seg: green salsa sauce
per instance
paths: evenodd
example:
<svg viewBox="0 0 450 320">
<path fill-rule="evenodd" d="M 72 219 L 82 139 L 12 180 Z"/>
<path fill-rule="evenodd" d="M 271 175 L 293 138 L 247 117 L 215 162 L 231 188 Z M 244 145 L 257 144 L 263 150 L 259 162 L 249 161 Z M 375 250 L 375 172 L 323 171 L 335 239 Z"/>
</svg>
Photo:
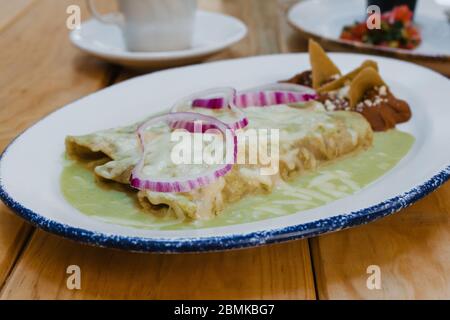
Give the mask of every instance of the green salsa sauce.
<svg viewBox="0 0 450 320">
<path fill-rule="evenodd" d="M 396 130 L 374 133 L 374 142 L 371 148 L 343 158 L 321 167 L 316 171 L 304 174 L 288 182 L 278 186 L 271 194 L 251 195 L 231 204 L 218 216 L 209 220 L 188 221 L 178 220 L 172 217 L 157 217 L 143 210 L 138 203 L 135 191 L 128 187 L 114 182 L 105 182 L 97 178 L 87 164 L 65 159 L 63 171 L 61 177 L 61 191 L 68 202 L 82 213 L 105 222 L 138 228 L 161 230 L 169 230 L 192 229 L 223 226 L 257 221 L 287 215 L 321 206 L 336 200 L 353 194 L 380 177 L 395 166 L 409 151 L 414 142 L 414 137 L 409 134 Z"/>
</svg>

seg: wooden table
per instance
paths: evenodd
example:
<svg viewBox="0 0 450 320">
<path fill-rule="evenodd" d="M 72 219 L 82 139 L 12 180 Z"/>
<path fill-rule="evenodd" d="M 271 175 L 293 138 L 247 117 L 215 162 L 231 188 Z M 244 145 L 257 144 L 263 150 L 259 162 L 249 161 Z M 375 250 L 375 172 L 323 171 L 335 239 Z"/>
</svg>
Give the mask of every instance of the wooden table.
<svg viewBox="0 0 450 320">
<path fill-rule="evenodd" d="M 446 184 L 428 197 L 400 213 L 368 225 L 309 239 L 251 249 L 219 253 L 174 255 L 138 254 L 92 247 L 72 242 L 31 227 L 0 203 L 0 298 L 5 299 L 91 299 L 114 298 L 161 299 L 225 298 L 272 299 L 397 299 L 450 298 L 450 184 Z M 0 0 L 0 142 L 1 151 L 17 134 L 48 113 L 76 99 L 133 76 L 134 72 L 99 61 L 80 52 L 70 45 L 65 24 L 67 6 L 75 3 L 81 6 L 83 20 L 89 16 L 82 0 Z M 201 0 L 201 7 L 231 14 L 245 21 L 249 28 L 249 35 L 245 40 L 211 60 L 294 51 L 305 51 L 306 41 L 292 31 L 285 21 L 286 10 L 295 0 Z M 68 290 L 66 284 L 66 268 L 73 264 L 81 267 L 82 290 Z M 366 271 L 369 265 L 377 265 L 381 268 L 382 286 L 380 290 L 369 290 L 366 285 L 368 275 Z"/>
</svg>

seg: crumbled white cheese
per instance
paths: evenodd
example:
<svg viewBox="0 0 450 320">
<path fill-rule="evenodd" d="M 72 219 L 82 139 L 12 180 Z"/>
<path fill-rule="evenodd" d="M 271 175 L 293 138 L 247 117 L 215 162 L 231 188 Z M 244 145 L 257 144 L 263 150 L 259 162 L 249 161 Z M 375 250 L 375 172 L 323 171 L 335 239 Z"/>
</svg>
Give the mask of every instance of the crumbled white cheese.
<svg viewBox="0 0 450 320">
<path fill-rule="evenodd" d="M 333 111 L 337 108 L 336 107 L 330 100 L 326 100 L 325 103 L 326 109 L 329 111 Z"/>
<path fill-rule="evenodd" d="M 350 89 L 350 85 L 346 85 L 344 86 L 338 90 L 337 94 L 340 99 L 346 99 L 344 98 L 348 97 L 348 93 Z"/>
<path fill-rule="evenodd" d="M 378 105 L 384 101 L 378 96 L 376 96 L 374 103 L 374 105 Z"/>
<path fill-rule="evenodd" d="M 362 112 L 364 108 L 364 104 L 361 102 L 357 104 L 356 109 L 358 112 Z"/>
<path fill-rule="evenodd" d="M 383 96 L 387 95 L 387 90 L 386 86 L 381 86 L 379 89 L 379 93 L 382 97 Z"/>
</svg>

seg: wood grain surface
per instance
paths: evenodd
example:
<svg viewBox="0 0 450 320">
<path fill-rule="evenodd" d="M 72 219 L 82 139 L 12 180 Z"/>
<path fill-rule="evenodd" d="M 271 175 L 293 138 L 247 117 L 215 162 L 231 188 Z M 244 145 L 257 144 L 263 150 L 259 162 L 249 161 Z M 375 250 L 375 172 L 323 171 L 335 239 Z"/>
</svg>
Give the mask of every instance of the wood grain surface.
<svg viewBox="0 0 450 320">
<path fill-rule="evenodd" d="M 2 299 L 123 299 L 226 299 L 232 297 L 238 299 L 311 299 L 315 298 L 307 241 L 301 241 L 259 248 L 218 253 L 173 255 L 128 253 L 115 250 L 85 246 L 38 231 L 33 237 L 29 246 L 8 281 L 2 293 Z M 66 268 L 70 265 L 78 265 L 81 269 L 81 290 L 68 290 L 66 284 Z"/>
<path fill-rule="evenodd" d="M 14 215 L 0 203 L 0 299 L 118 299 L 122 298 L 153 299 L 389 299 L 450 298 L 450 251 L 449 244 L 450 185 L 448 184 L 426 198 L 400 213 L 368 225 L 310 239 L 257 248 L 218 253 L 171 255 L 129 253 L 115 250 L 96 248 L 69 241 L 33 228 Z M 81 5 L 83 19 L 89 18 L 82 0 L 59 0 L 19 1 L 13 6 L 10 1 L 0 0 L 0 46 L 9 50 L 0 50 L 0 151 L 16 135 L 31 124 L 58 107 L 113 83 L 135 76 L 138 72 L 107 64 L 78 51 L 70 45 L 65 24 L 66 15 L 65 10 L 70 3 Z M 210 59 L 215 60 L 283 52 L 305 52 L 307 40 L 289 27 L 285 19 L 285 12 L 296 0 L 200 0 L 200 7 L 237 16 L 248 25 L 249 35 L 241 42 Z M 81 290 L 68 290 L 66 283 L 68 276 L 66 270 L 69 265 L 78 265 L 81 269 Z M 368 275 L 366 271 L 369 265 L 380 266 L 382 281 L 380 290 L 369 290 L 366 285 Z"/>
<path fill-rule="evenodd" d="M 45 0 L 35 1 L 26 5 L 25 1 L 10 1 L 2 0 L 0 3 L 3 21 L 8 21 L 0 31 L 0 71 L 0 150 L 3 150 L 14 137 L 36 121 L 55 109 L 102 87 L 109 76 L 110 66 L 80 53 L 73 49 L 69 42 L 65 25 L 65 10 L 68 4 L 79 3 L 83 6 L 84 1 L 63 1 Z M 29 234 L 31 228 L 21 220 L 12 215 L 0 201 L 0 284 L 3 282 Z M 8 18 L 7 13 L 12 14 Z"/>
<path fill-rule="evenodd" d="M 311 239 L 319 299 L 450 299 L 450 184 L 447 183 L 437 191 L 410 207 L 394 215 L 367 225 Z M 367 268 L 372 265 L 379 266 L 381 274 L 381 289 L 368 290 L 366 283 L 368 277 Z"/>
<path fill-rule="evenodd" d="M 30 6 L 35 0 L 16 0 L 12 1 L 8 0 L 1 0 L 0 3 L 1 8 L 0 13 L 0 31 L 6 27 L 7 27 L 10 22 L 13 22 L 18 19 L 21 14 L 27 11 L 28 6 Z"/>
</svg>

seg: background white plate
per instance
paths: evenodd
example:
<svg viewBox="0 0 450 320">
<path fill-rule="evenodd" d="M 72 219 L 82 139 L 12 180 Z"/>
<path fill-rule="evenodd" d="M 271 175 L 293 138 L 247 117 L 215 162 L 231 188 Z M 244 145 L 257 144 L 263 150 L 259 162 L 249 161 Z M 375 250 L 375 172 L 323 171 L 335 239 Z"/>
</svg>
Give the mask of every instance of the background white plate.
<svg viewBox="0 0 450 320">
<path fill-rule="evenodd" d="M 82 24 L 81 29 L 72 31 L 70 37 L 72 43 L 80 49 L 88 53 L 111 62 L 127 66 L 135 67 L 154 68 L 162 68 L 182 65 L 199 61 L 228 47 L 240 41 L 247 33 L 247 28 L 243 22 L 236 18 L 226 15 L 198 10 L 196 20 L 192 48 L 184 50 L 157 52 L 132 52 L 127 50 L 122 35 L 121 31 L 118 26 L 104 24 L 94 19 L 88 20 Z"/>
<path fill-rule="evenodd" d="M 385 52 L 407 57 L 419 57 L 433 59 L 450 60 L 450 27 L 443 6 L 436 4 L 434 0 L 418 0 L 415 16 L 415 23 L 419 26 L 422 36 L 422 44 L 414 50 L 407 50 L 377 47 L 361 43 L 340 40 L 339 37 L 343 27 L 358 21 L 364 21 L 366 16 L 367 0 L 309 0 L 298 3 L 291 8 L 288 14 L 289 21 L 294 27 L 311 36 L 337 43 L 355 47 L 369 49 L 373 51 Z"/>
<path fill-rule="evenodd" d="M 379 63 L 381 73 L 396 95 L 408 101 L 413 111 L 413 119 L 398 128 L 414 135 L 417 139 L 410 153 L 392 170 L 380 179 L 356 194 L 321 207 L 291 215 L 245 224 L 195 230 L 157 231 L 138 229 L 105 223 L 91 218 L 79 212 L 65 201 L 59 185 L 65 136 L 84 134 L 99 130 L 133 123 L 149 115 L 169 108 L 178 98 L 196 91 L 217 86 L 231 86 L 242 89 L 285 79 L 300 71 L 310 68 L 308 54 L 290 54 L 284 55 L 263 56 L 218 62 L 163 71 L 143 76 L 112 86 L 74 102 L 51 114 L 24 132 L 7 148 L 0 162 L 0 198 L 21 216 L 48 231 L 88 243 L 131 250 L 169 252 L 218 250 L 251 246 L 310 236 L 367 222 L 399 210 L 427 194 L 448 179 L 450 172 L 450 150 L 449 146 L 450 130 L 450 81 L 442 76 L 427 69 L 413 64 L 385 58 L 352 54 L 331 54 L 331 57 L 344 72 L 349 71 L 366 59 L 373 59 Z"/>
</svg>

